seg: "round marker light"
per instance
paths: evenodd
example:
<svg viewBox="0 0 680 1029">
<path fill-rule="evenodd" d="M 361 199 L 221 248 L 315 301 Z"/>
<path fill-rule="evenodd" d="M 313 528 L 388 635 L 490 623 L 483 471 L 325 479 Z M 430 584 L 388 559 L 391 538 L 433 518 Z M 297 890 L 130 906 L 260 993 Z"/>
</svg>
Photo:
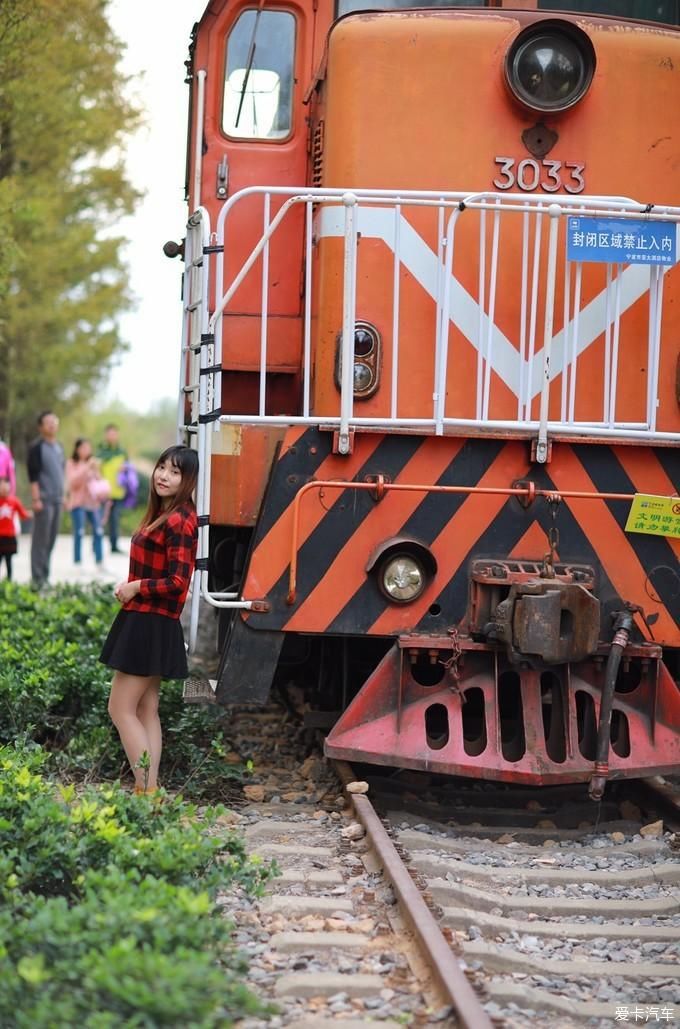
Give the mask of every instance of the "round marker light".
<svg viewBox="0 0 680 1029">
<path fill-rule="evenodd" d="M 373 384 L 373 375 L 371 370 L 368 365 L 362 362 L 355 362 L 353 372 L 353 385 L 355 393 L 363 393 L 370 389 Z"/>
<path fill-rule="evenodd" d="M 366 357 L 373 351 L 375 344 L 375 340 L 373 334 L 365 327 L 357 326 L 354 336 L 354 351 L 356 356 Z"/>
<path fill-rule="evenodd" d="M 423 566 L 411 554 L 397 554 L 388 558 L 379 573 L 379 582 L 384 593 L 392 600 L 398 603 L 407 603 L 416 599 L 424 590 L 427 580 Z"/>
<path fill-rule="evenodd" d="M 563 23 L 544 23 L 539 27 L 533 26 L 518 36 L 508 51 L 505 67 L 506 79 L 511 92 L 524 105 L 539 112 L 558 112 L 570 108 L 584 96 L 591 84 L 595 68 L 595 53 L 589 37 L 579 29 Z"/>
</svg>

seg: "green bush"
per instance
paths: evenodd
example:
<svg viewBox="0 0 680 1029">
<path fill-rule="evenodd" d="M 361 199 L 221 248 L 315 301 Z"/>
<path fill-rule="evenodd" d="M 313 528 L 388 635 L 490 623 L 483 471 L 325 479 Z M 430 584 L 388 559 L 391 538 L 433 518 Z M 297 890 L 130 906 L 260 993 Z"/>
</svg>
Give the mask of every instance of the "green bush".
<svg viewBox="0 0 680 1029">
<path fill-rule="evenodd" d="M 26 892 L 72 896 L 84 872 L 114 865 L 119 872 L 162 876 L 174 885 L 190 885 L 198 878 L 212 889 L 235 881 L 255 891 L 263 879 L 262 866 L 246 858 L 241 838 L 231 831 L 210 832 L 223 812 L 221 808 L 207 808 L 198 821 L 195 808 L 178 797 L 155 805 L 146 797 L 126 792 L 117 786 L 87 787 L 78 792 L 74 786 L 57 786 L 41 775 L 44 756 L 39 750 L 5 747 L 0 750 L 0 852 L 11 879 L 10 886 Z"/>
<path fill-rule="evenodd" d="M 140 1026 L 212 1027 L 232 1025 L 235 1018 L 261 1011 L 260 1005 L 239 981 L 245 967 L 228 941 L 229 928 L 205 895 L 147 878 L 139 885 L 112 873 L 86 888 L 83 899 L 70 907 L 64 898 L 36 899 L 23 906 L 13 920 L 9 912 L 0 913 L 0 930 L 5 941 L 0 953 L 0 975 L 4 984 L 0 996 L 0 1024 L 18 1029 L 90 1027 L 94 1029 Z"/>
<path fill-rule="evenodd" d="M 97 661 L 101 645 L 115 612 L 114 602 L 109 589 L 95 588 L 56 587 L 48 596 L 41 596 L 24 587 L 3 582 L 0 597 L 2 616 L 0 627 L 0 742 L 9 742 L 19 737 L 29 738 L 51 749 L 68 749 L 75 735 L 82 735 L 80 760 L 105 761 L 107 748 L 100 730 L 105 723 L 110 671 Z"/>
<path fill-rule="evenodd" d="M 180 798 L 161 803 L 123 791 L 118 785 L 88 786 L 86 780 L 114 777 L 128 766 L 106 710 L 112 672 L 98 662 L 101 645 L 118 607 L 107 588 L 62 586 L 41 595 L 9 582 L 0 584 L 0 976 L 0 1026 L 49 1029 L 180 1026 L 184 1029 L 227 1027 L 248 1014 L 268 1014 L 243 985 L 244 961 L 231 942 L 232 929 L 217 902 L 217 890 L 238 889 L 258 895 L 274 870 L 246 856 L 241 838 L 225 826 L 221 808 L 208 807 L 200 811 Z M 161 711 L 166 741 L 161 774 L 168 785 L 188 788 L 195 796 L 222 795 L 239 769 L 226 762 L 227 749 L 213 712 L 183 706 L 180 683 L 165 683 L 162 690 Z M 61 786 L 44 777 L 46 767 L 62 779 Z"/>
<path fill-rule="evenodd" d="M 38 748 L 0 747 L 0 942 L 0 1025 L 22 1027 L 69 1027 L 160 1026 L 205 1027 L 230 1026 L 235 1018 L 262 1009 L 240 982 L 245 965 L 230 941 L 231 928 L 216 903 L 217 891 L 236 887 L 258 895 L 273 870 L 246 856 L 241 838 L 221 825 L 222 809 L 209 807 L 198 816 L 195 808 L 179 799 L 162 804 L 112 788 L 57 786 L 40 774 L 46 758 Z"/>
</svg>

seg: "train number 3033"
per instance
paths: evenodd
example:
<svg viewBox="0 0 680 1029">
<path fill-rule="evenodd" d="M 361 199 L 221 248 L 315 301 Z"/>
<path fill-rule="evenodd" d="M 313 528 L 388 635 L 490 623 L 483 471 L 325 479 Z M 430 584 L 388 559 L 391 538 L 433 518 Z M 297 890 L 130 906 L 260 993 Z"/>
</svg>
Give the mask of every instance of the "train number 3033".
<svg viewBox="0 0 680 1029">
<path fill-rule="evenodd" d="M 585 165 L 577 162 L 564 162 L 553 160 L 544 160 L 524 159 L 518 162 L 514 157 L 496 156 L 493 161 L 500 166 L 499 174 L 493 181 L 493 185 L 500 190 L 510 190 L 514 188 L 530 192 L 541 190 L 550 193 L 564 189 L 567 193 L 576 194 L 582 192 L 585 186 L 584 176 Z"/>
</svg>

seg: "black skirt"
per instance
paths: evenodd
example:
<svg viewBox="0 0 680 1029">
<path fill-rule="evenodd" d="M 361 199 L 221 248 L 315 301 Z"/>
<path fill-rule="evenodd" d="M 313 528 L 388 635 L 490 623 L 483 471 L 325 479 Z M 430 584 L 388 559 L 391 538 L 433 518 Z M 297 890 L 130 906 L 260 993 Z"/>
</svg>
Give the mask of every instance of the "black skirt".
<svg viewBox="0 0 680 1029">
<path fill-rule="evenodd" d="M 182 679 L 187 677 L 188 670 L 183 633 L 179 620 L 162 615 L 143 612 L 121 610 L 115 618 L 101 652 L 99 660 L 111 668 L 134 676 L 159 676 L 163 679 Z"/>
<path fill-rule="evenodd" d="M 17 540 L 15 536 L 0 536 L 0 556 L 9 555 L 13 555 L 17 553 Z"/>
</svg>

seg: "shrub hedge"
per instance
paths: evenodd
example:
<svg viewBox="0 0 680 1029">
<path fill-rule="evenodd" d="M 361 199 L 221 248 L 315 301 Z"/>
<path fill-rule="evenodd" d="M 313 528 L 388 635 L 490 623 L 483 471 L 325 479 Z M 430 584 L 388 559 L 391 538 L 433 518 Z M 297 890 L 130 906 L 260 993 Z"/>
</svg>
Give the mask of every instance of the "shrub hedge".
<svg viewBox="0 0 680 1029">
<path fill-rule="evenodd" d="M 209 807 L 198 810 L 179 797 L 162 803 L 124 791 L 119 785 L 88 785 L 91 781 L 116 778 L 127 764 L 106 710 L 111 672 L 97 661 L 101 644 L 117 609 L 109 589 L 62 586 L 39 595 L 20 585 L 0 583 L 0 1006 L 0 1027 L 16 1029 L 108 1029 L 170 1026 L 185 1029 L 226 1028 L 249 1013 L 268 1014 L 243 985 L 244 960 L 231 943 L 232 929 L 218 903 L 218 890 L 235 889 L 257 895 L 274 870 L 246 857 L 241 839 L 225 826 L 224 809 Z M 167 785 L 219 798 L 240 769 L 225 762 L 225 747 L 213 712 L 183 707 L 180 683 L 162 684 L 162 713 L 166 743 L 161 773 Z"/>
<path fill-rule="evenodd" d="M 103 1029 L 108 1027 L 179 1026 L 200 1029 L 229 1025 L 247 1013 L 266 1013 L 242 983 L 244 964 L 230 940 L 232 927 L 222 915 L 216 900 L 219 889 L 239 887 L 249 894 L 259 894 L 272 869 L 246 856 L 241 838 L 219 823 L 224 811 L 213 807 L 200 812 L 179 798 L 160 805 L 146 796 L 137 797 L 115 786 L 91 787 L 57 786 L 43 775 L 44 756 L 38 748 L 0 747 L 0 982 L 0 1026 Z"/>
</svg>

